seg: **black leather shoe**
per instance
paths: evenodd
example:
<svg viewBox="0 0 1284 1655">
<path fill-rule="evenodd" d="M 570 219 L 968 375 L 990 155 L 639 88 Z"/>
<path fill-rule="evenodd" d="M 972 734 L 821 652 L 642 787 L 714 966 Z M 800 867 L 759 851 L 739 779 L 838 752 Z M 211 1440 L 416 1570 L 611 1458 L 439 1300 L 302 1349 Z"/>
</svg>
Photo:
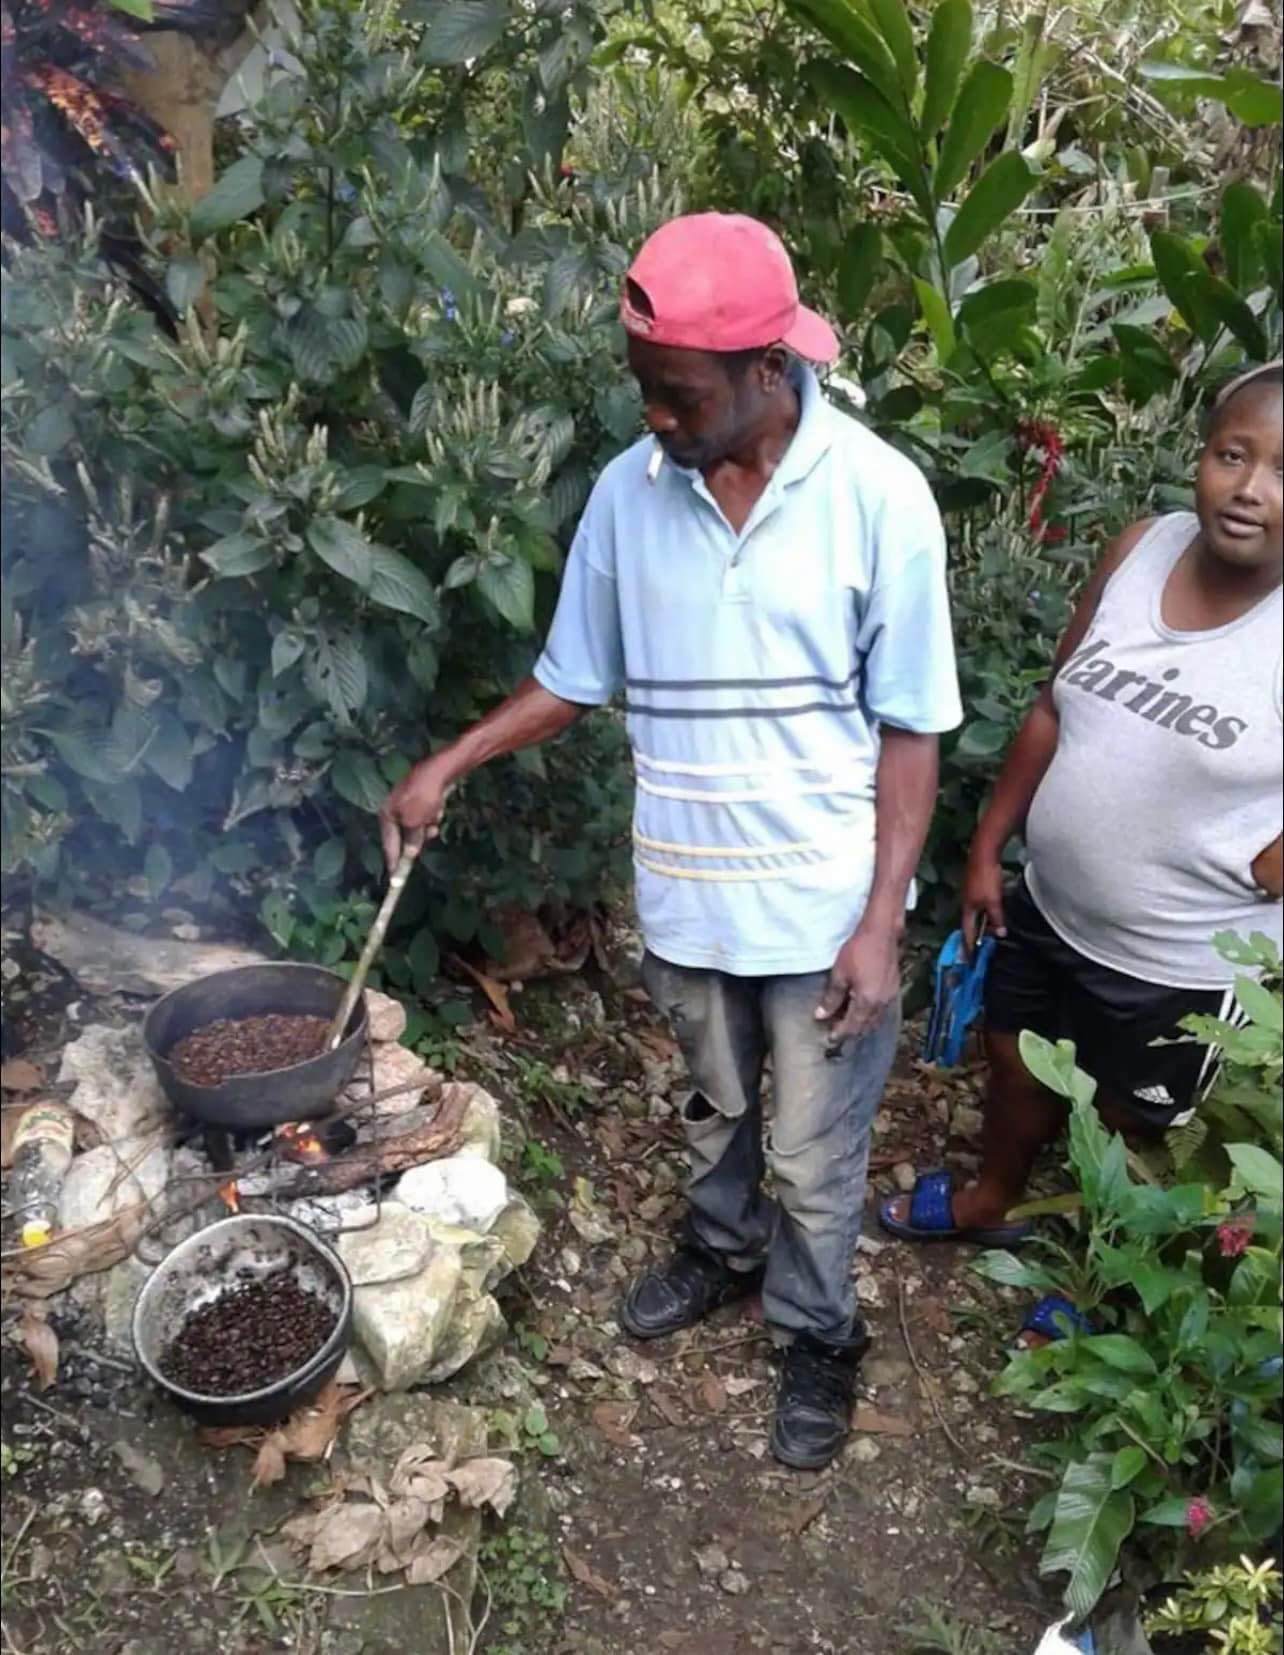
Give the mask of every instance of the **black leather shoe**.
<svg viewBox="0 0 1284 1655">
<path fill-rule="evenodd" d="M 770 1444 L 775 1458 L 793 1468 L 810 1470 L 824 1468 L 841 1449 L 847 1437 L 857 1369 L 871 1342 L 862 1326 L 847 1346 L 829 1345 L 802 1333 L 786 1351 Z"/>
<path fill-rule="evenodd" d="M 763 1266 L 745 1271 L 734 1270 L 714 1254 L 684 1243 L 662 1269 L 648 1271 L 637 1279 L 625 1297 L 619 1313 L 620 1322 L 629 1333 L 639 1339 L 657 1338 L 695 1324 L 720 1307 L 758 1291 L 763 1279 Z"/>
</svg>

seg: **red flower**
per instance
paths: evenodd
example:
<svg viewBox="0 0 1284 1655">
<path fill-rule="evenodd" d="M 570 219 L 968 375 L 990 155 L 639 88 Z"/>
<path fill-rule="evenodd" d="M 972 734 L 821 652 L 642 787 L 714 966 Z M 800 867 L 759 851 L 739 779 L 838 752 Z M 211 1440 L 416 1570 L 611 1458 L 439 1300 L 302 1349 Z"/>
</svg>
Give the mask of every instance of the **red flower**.
<svg viewBox="0 0 1284 1655">
<path fill-rule="evenodd" d="M 1228 1220 L 1217 1227 L 1217 1239 L 1222 1256 L 1230 1258 L 1242 1256 L 1248 1250 L 1253 1230 L 1254 1220 L 1250 1217 L 1244 1219 Z"/>
<path fill-rule="evenodd" d="M 1186 1514 L 1186 1524 L 1191 1538 L 1198 1539 L 1213 1519 L 1213 1509 L 1207 1499 L 1197 1495 L 1188 1502 Z"/>
<path fill-rule="evenodd" d="M 1023 450 L 1042 449 L 1044 456 L 1041 474 L 1030 496 L 1028 527 L 1042 543 L 1049 543 L 1065 539 L 1067 532 L 1064 526 L 1046 524 L 1043 514 L 1043 500 L 1062 463 L 1064 448 L 1059 432 L 1050 422 L 1035 420 L 1022 420 L 1017 425 L 1017 443 Z"/>
</svg>

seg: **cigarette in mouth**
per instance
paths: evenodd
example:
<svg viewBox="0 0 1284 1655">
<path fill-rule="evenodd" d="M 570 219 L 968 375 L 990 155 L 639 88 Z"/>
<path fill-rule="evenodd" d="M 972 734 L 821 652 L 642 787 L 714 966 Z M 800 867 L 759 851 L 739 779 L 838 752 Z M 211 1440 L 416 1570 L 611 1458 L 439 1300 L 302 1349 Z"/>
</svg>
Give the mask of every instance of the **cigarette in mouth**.
<svg viewBox="0 0 1284 1655">
<path fill-rule="evenodd" d="M 646 475 L 648 483 L 655 484 L 663 464 L 663 452 L 657 445 L 653 451 L 647 467 Z"/>
</svg>

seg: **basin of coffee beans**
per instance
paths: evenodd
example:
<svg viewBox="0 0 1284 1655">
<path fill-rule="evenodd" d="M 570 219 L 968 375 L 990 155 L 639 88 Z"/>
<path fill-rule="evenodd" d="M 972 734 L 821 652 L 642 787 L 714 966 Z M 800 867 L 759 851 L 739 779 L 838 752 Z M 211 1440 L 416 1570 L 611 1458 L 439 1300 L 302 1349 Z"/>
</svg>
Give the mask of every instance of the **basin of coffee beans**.
<svg viewBox="0 0 1284 1655">
<path fill-rule="evenodd" d="M 296 1014 L 273 1013 L 237 1019 L 219 1019 L 185 1036 L 168 1051 L 168 1060 L 182 1080 L 194 1085 L 215 1086 L 233 1076 L 266 1073 L 287 1068 L 317 1056 L 324 1050 L 330 1023 L 325 1017 Z"/>
<path fill-rule="evenodd" d="M 161 1374 L 174 1385 L 205 1396 L 238 1396 L 270 1386 L 298 1371 L 322 1347 L 339 1319 L 333 1307 L 301 1285 L 293 1269 L 287 1265 L 263 1277 L 243 1270 L 222 1295 L 194 1311 L 184 1322 L 158 1362 Z"/>
</svg>

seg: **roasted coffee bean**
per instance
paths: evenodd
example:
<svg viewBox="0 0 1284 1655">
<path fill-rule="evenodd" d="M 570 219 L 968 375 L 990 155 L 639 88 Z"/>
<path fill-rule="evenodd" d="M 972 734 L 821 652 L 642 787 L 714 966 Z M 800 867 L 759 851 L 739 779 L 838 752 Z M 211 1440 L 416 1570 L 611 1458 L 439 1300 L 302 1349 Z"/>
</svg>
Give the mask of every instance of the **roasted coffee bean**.
<svg viewBox="0 0 1284 1655">
<path fill-rule="evenodd" d="M 219 1019 L 185 1036 L 170 1049 L 167 1057 L 181 1078 L 191 1084 L 213 1086 L 235 1075 L 271 1073 L 318 1056 L 324 1048 L 330 1022 L 323 1017 L 275 1013 L 240 1019 Z"/>
<path fill-rule="evenodd" d="M 329 1337 L 337 1321 L 336 1310 L 302 1286 L 288 1265 L 265 1277 L 247 1280 L 245 1271 L 218 1298 L 191 1314 L 159 1361 L 161 1374 L 184 1389 L 207 1395 L 232 1396 L 254 1391 L 283 1379 L 304 1365 Z"/>
</svg>

